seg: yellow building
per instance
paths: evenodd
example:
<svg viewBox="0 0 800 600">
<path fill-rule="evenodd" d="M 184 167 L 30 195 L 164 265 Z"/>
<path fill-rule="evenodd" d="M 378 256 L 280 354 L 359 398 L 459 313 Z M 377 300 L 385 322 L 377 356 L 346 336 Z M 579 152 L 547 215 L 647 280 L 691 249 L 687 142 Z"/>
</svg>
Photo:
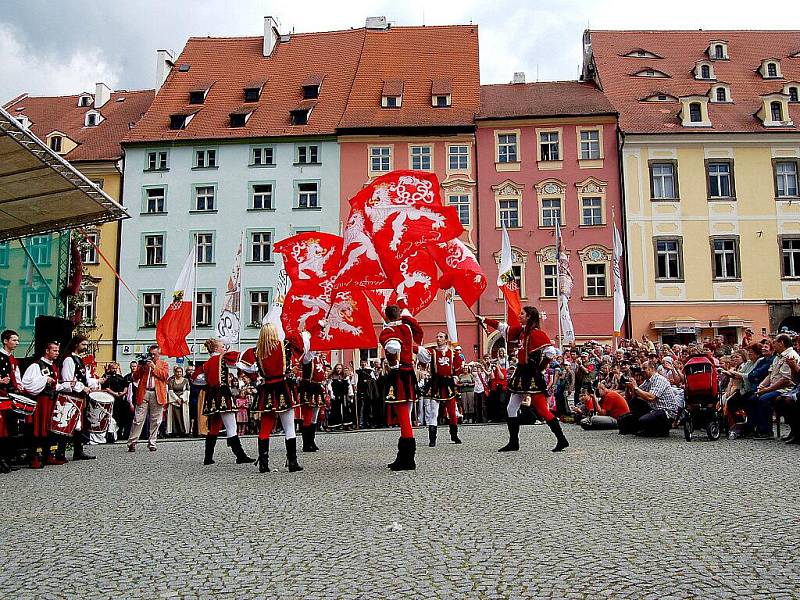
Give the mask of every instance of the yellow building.
<svg viewBox="0 0 800 600">
<path fill-rule="evenodd" d="M 120 201 L 122 189 L 122 150 L 119 142 L 149 107 L 154 97 L 154 90 L 113 92 L 101 82 L 93 93 L 54 97 L 33 97 L 23 94 L 6 104 L 4 108 L 52 149 L 62 156 L 115 200 Z M 119 289 L 114 271 L 118 264 L 119 240 L 119 222 L 113 222 L 73 231 L 73 237 L 78 240 L 84 266 L 83 282 L 78 296 L 71 302 L 67 316 L 80 318 L 78 329 L 89 337 L 98 363 L 102 364 L 113 360 Z M 23 320 L 3 323 L 4 327 L 24 329 L 32 324 L 37 307 L 22 306 Z"/>
<path fill-rule="evenodd" d="M 800 331 L 800 306 L 800 198 L 798 194 L 800 143 L 798 92 L 800 88 L 800 55 L 796 46 L 797 32 L 688 31 L 684 32 L 585 32 L 584 78 L 596 80 L 620 114 L 620 147 L 622 168 L 627 280 L 626 285 L 631 335 L 682 343 L 722 334 L 728 341 L 739 341 L 748 327 L 758 336 L 784 328 Z"/>
</svg>

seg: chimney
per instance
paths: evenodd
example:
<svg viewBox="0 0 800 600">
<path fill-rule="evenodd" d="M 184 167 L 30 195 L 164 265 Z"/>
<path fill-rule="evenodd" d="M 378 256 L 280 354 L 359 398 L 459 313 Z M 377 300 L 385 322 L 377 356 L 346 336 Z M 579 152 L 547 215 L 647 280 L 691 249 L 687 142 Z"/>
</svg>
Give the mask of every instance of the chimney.
<svg viewBox="0 0 800 600">
<path fill-rule="evenodd" d="M 161 49 L 157 51 L 156 80 L 156 91 L 158 91 L 165 81 L 171 70 L 172 66 L 174 66 L 174 55 L 168 50 Z"/>
<path fill-rule="evenodd" d="M 513 77 L 513 79 L 512 83 L 515 84 L 524 84 L 526 81 L 526 76 L 525 72 L 514 72 Z"/>
<path fill-rule="evenodd" d="M 111 90 L 106 84 L 102 83 L 96 83 L 96 89 L 94 99 L 94 108 L 99 109 L 109 101 L 111 96 Z"/>
<path fill-rule="evenodd" d="M 375 30 L 384 30 L 388 29 L 388 22 L 386 16 L 378 16 L 374 17 L 366 17 L 365 27 L 366 29 Z"/>
<path fill-rule="evenodd" d="M 274 49 L 281 37 L 279 31 L 280 24 L 273 16 L 264 16 L 264 23 L 263 54 L 266 57 L 270 57 Z"/>
</svg>

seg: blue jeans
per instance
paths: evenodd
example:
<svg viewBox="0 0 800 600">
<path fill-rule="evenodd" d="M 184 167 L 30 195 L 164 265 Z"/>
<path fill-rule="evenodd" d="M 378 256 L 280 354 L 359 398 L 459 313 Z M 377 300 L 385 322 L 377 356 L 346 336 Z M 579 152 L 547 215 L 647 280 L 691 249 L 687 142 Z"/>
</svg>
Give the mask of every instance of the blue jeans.
<svg viewBox="0 0 800 600">
<path fill-rule="evenodd" d="M 772 423 L 773 407 L 773 402 L 783 394 L 783 391 L 778 390 L 762 394 L 758 396 L 753 395 L 745 409 L 752 426 L 756 433 L 761 434 L 771 434 L 773 431 Z"/>
</svg>

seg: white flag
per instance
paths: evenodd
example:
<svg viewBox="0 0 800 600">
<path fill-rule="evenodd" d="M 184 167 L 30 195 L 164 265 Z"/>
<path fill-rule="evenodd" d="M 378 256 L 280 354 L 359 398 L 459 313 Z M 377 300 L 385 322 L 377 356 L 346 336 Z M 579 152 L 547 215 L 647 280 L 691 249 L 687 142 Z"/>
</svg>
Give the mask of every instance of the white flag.
<svg viewBox="0 0 800 600">
<path fill-rule="evenodd" d="M 283 297 L 276 297 L 271 306 L 269 311 L 265 316 L 262 322 L 262 326 L 269 323 L 273 324 L 277 331 L 278 337 L 281 341 L 285 341 L 285 332 L 281 320 L 283 301 Z"/>
<path fill-rule="evenodd" d="M 445 293 L 445 311 L 448 335 L 453 344 L 458 344 L 458 334 L 456 320 L 454 298 L 455 294 L 454 288 L 450 288 Z"/>
<path fill-rule="evenodd" d="M 227 284 L 223 308 L 219 317 L 216 329 L 219 339 L 228 347 L 238 343 L 240 334 L 240 312 L 242 243 L 240 242 L 234 262 L 233 268 Z"/>
<path fill-rule="evenodd" d="M 498 271 L 498 275 L 497 284 L 499 288 L 505 285 L 510 281 L 514 279 L 512 271 L 512 255 L 509 235 L 504 223 L 502 223 L 502 237 L 501 256 Z"/>
<path fill-rule="evenodd" d="M 556 257 L 558 268 L 559 316 L 561 328 L 562 344 L 572 344 L 575 340 L 575 333 L 569 309 L 569 300 L 573 291 L 574 280 L 570 269 L 568 257 L 563 247 L 563 239 L 561 235 L 559 223 L 556 223 L 557 253 Z"/>
<path fill-rule="evenodd" d="M 626 310 L 622 285 L 620 261 L 622 256 L 623 250 L 620 234 L 617 227 L 614 223 L 613 240 L 613 255 L 614 299 L 614 334 L 619 337 L 624 322 Z"/>
</svg>

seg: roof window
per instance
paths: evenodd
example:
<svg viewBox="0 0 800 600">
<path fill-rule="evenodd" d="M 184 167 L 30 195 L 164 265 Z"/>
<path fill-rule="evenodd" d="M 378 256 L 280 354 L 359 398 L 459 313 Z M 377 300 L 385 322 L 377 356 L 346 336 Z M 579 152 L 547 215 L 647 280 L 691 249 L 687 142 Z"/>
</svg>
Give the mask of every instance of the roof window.
<svg viewBox="0 0 800 600">
<path fill-rule="evenodd" d="M 708 112 L 708 104 L 709 98 L 705 96 L 691 95 L 693 96 L 685 96 L 680 98 L 682 108 L 679 114 L 682 126 L 687 127 L 711 127 Z"/>
<path fill-rule="evenodd" d="M 185 129 L 193 118 L 196 113 L 178 113 L 170 115 L 169 125 L 169 129 L 174 130 L 180 130 Z"/>
<path fill-rule="evenodd" d="M 324 75 L 320 74 L 313 74 L 308 76 L 302 85 L 303 91 L 303 99 L 318 99 Z"/>
<path fill-rule="evenodd" d="M 298 107 L 290 111 L 291 125 L 296 126 L 307 125 L 310 118 L 311 113 L 313 109 L 313 106 L 309 107 Z"/>
<path fill-rule="evenodd" d="M 245 85 L 244 90 L 244 102 L 258 102 L 260 98 L 263 88 L 266 82 L 264 81 L 253 81 Z"/>
<path fill-rule="evenodd" d="M 78 107 L 90 107 L 93 103 L 93 98 L 91 94 L 81 94 L 78 98 Z"/>
<path fill-rule="evenodd" d="M 402 99 L 404 87 L 404 80 L 384 80 L 381 99 L 381 106 L 385 108 L 400 108 L 402 105 Z"/>
<path fill-rule="evenodd" d="M 670 76 L 666 73 L 662 71 L 649 67 L 633 73 L 632 75 L 638 77 L 663 78 L 669 78 Z"/>
<path fill-rule="evenodd" d="M 664 58 L 663 57 L 655 53 L 642 48 L 635 48 L 622 55 L 625 57 L 658 59 Z"/>
<path fill-rule="evenodd" d="M 789 113 L 789 109 L 788 105 L 789 99 L 787 95 L 780 93 L 775 93 L 762 96 L 762 107 L 757 111 L 756 115 L 761 121 L 764 127 L 793 127 L 794 124 Z"/>
<path fill-rule="evenodd" d="M 700 80 L 715 80 L 716 78 L 713 65 L 710 61 L 698 61 L 695 66 L 694 73 L 695 79 Z"/>
<path fill-rule="evenodd" d="M 711 60 L 728 60 L 728 45 L 727 41 L 721 40 L 712 40 L 707 48 L 706 53 Z"/>
<path fill-rule="evenodd" d="M 88 111 L 85 116 L 85 121 L 84 125 L 87 127 L 91 127 L 99 125 L 104 119 L 99 111 Z"/>
<path fill-rule="evenodd" d="M 203 104 L 210 90 L 211 85 L 201 85 L 189 90 L 189 104 Z"/>
<path fill-rule="evenodd" d="M 230 113 L 230 128 L 244 127 L 253 113 L 255 109 L 251 107 L 243 107 Z"/>
<path fill-rule="evenodd" d="M 774 58 L 763 59 L 759 72 L 764 79 L 780 79 L 782 76 L 779 59 Z"/>
<path fill-rule="evenodd" d="M 432 81 L 431 94 L 431 103 L 433 107 L 441 108 L 450 107 L 452 104 L 452 82 L 448 79 L 437 79 Z"/>
</svg>

